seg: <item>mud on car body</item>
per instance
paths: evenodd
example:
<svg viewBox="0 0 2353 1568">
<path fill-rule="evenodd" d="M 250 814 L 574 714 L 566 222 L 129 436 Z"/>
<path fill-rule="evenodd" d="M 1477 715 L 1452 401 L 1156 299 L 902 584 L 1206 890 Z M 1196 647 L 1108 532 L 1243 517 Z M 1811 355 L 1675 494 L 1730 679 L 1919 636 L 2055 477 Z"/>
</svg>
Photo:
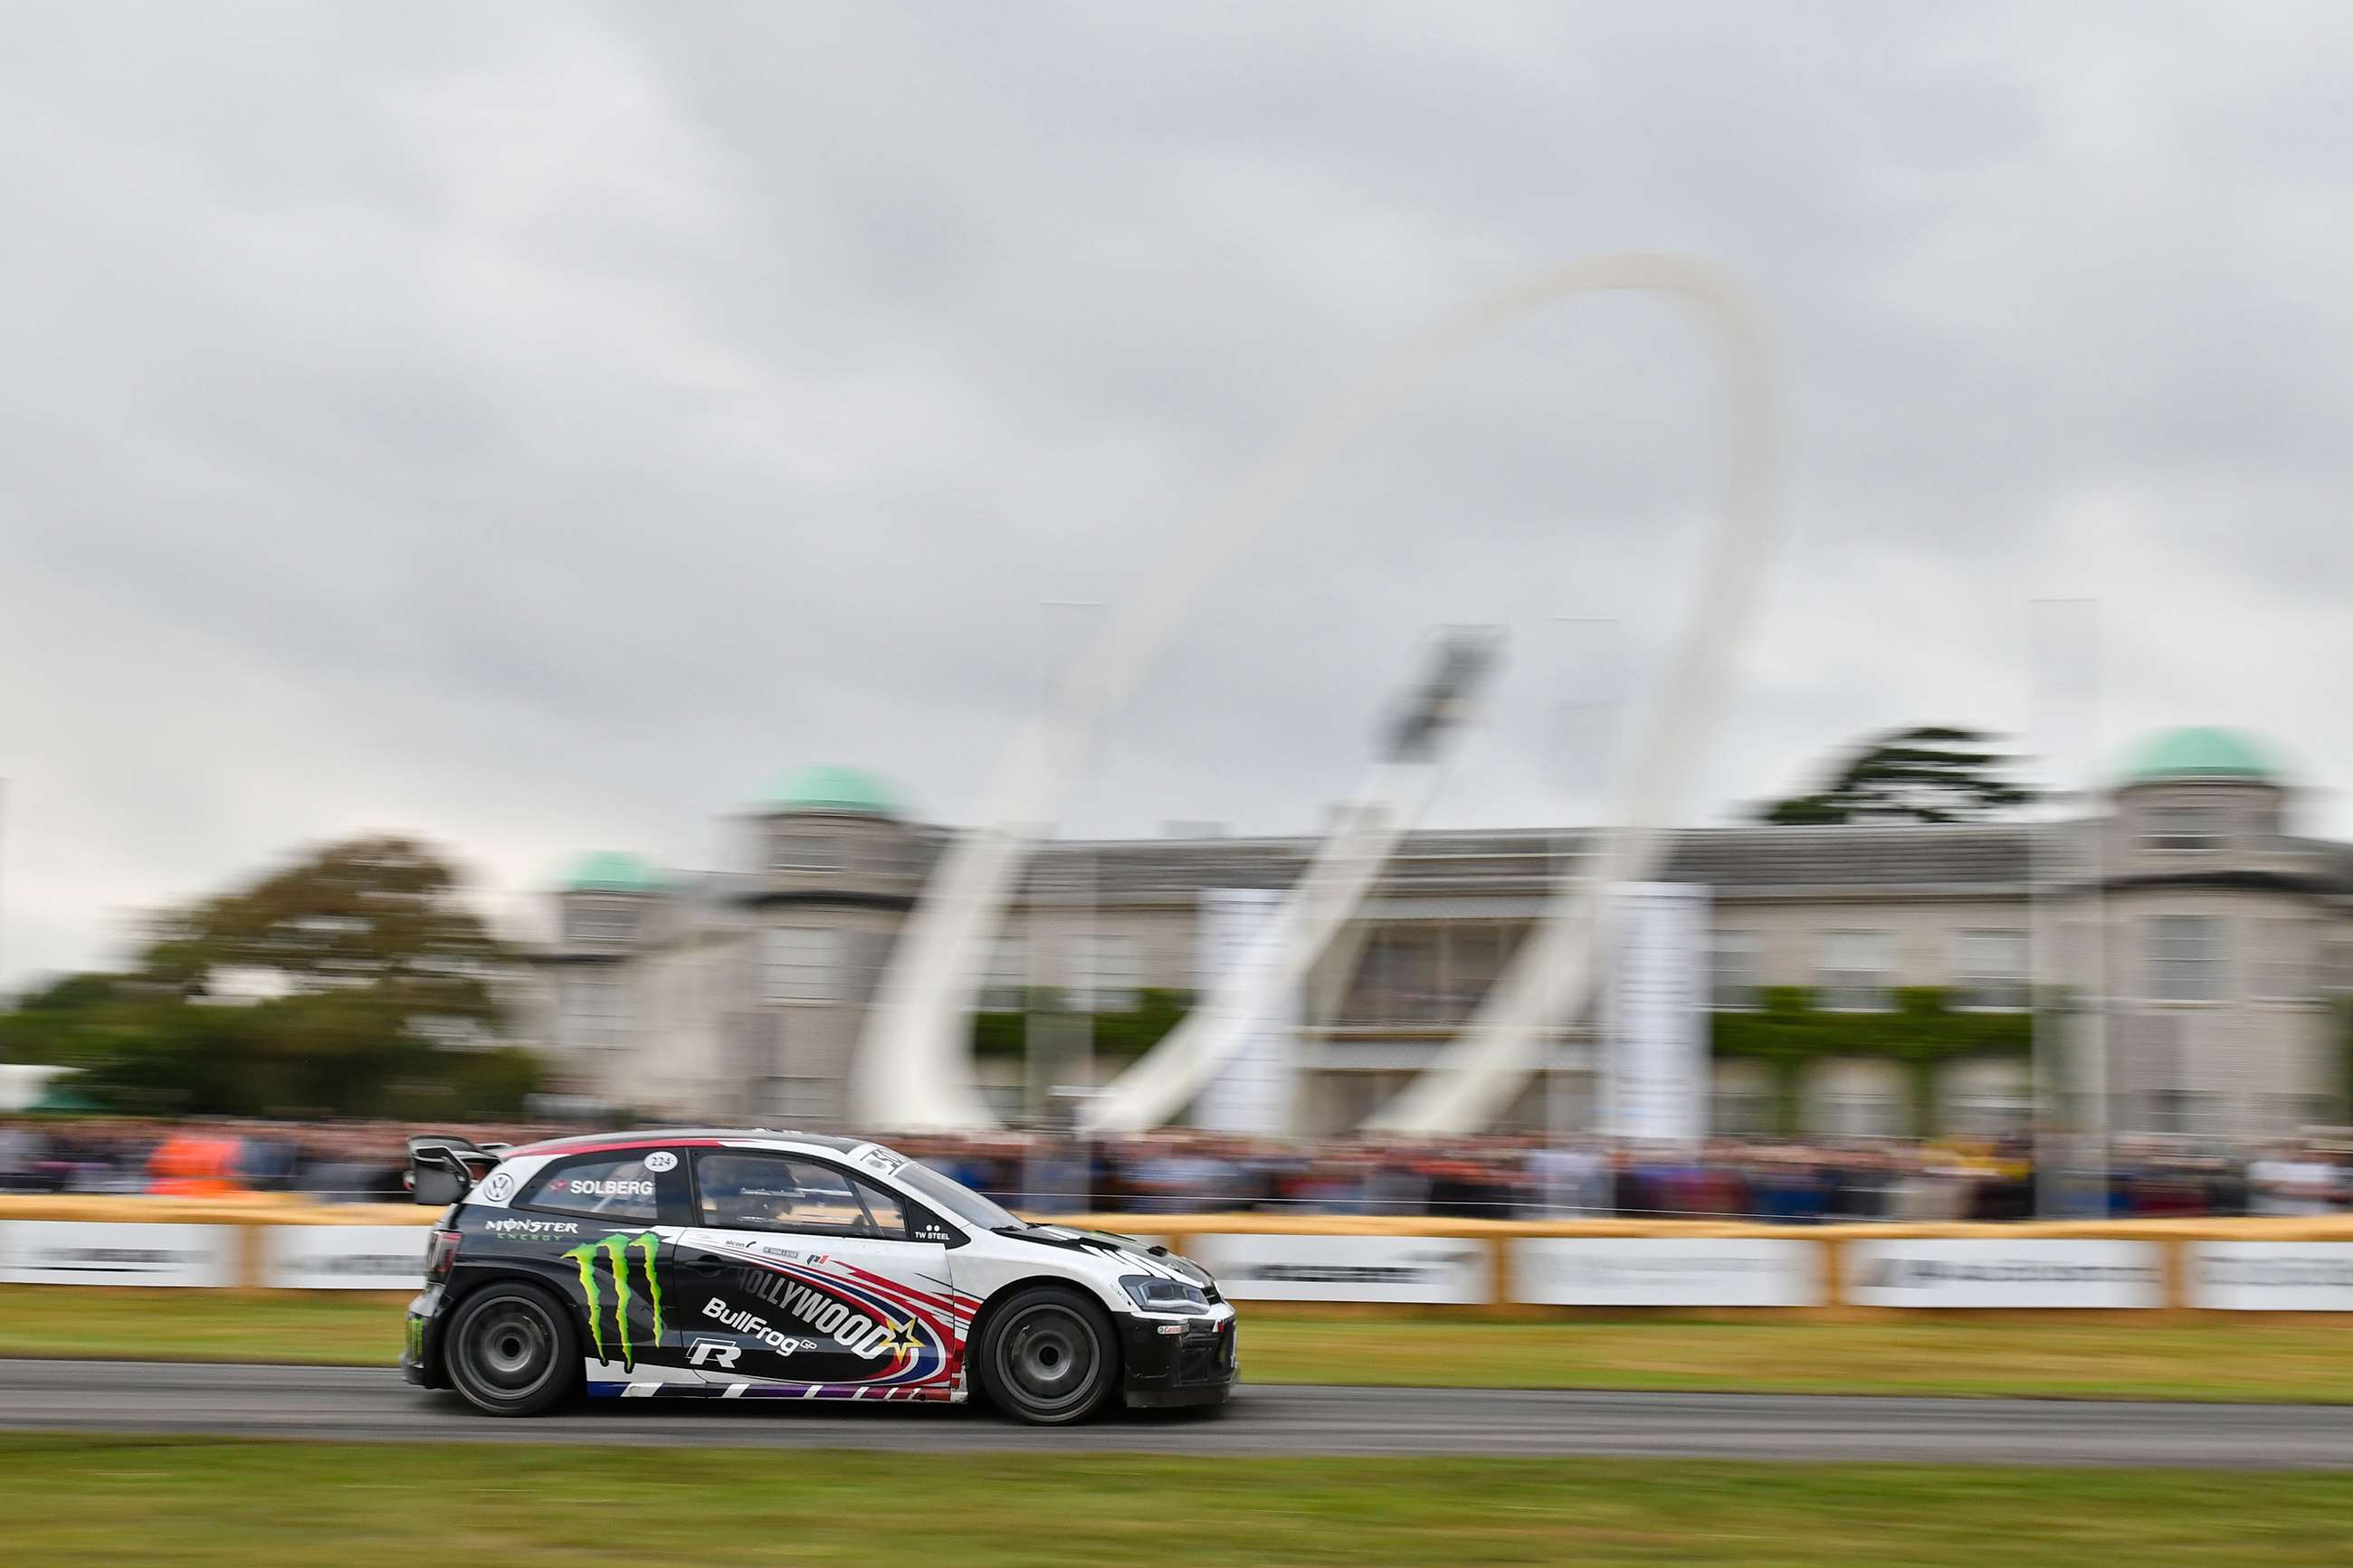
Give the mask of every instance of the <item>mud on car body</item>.
<svg viewBox="0 0 2353 1568">
<path fill-rule="evenodd" d="M 1127 1237 L 1025 1223 L 978 1194 L 877 1143 L 805 1133 L 723 1130 L 594 1135 L 502 1150 L 433 1136 L 412 1139 L 411 1188 L 419 1202 L 449 1204 L 428 1246 L 426 1289 L 409 1303 L 402 1372 L 413 1384 L 449 1388 L 490 1414 L 535 1415 L 584 1390 L 592 1396 L 963 1401 L 976 1390 L 1017 1419 L 1041 1425 L 1082 1421 L 1116 1398 L 1134 1406 L 1221 1403 L 1237 1377 L 1235 1312 L 1198 1264 Z"/>
</svg>

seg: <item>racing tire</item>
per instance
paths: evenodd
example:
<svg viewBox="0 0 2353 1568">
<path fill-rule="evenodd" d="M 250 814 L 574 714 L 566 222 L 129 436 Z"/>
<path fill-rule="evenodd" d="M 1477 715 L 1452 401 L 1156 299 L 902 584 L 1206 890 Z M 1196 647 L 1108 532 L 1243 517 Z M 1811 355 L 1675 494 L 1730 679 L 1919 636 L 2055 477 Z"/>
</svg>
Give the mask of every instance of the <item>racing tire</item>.
<svg viewBox="0 0 2353 1568">
<path fill-rule="evenodd" d="M 494 1283 L 476 1290 L 462 1301 L 448 1331 L 445 1358 L 449 1383 L 473 1408 L 494 1416 L 528 1416 L 543 1413 L 575 1397 L 583 1379 L 581 1355 L 571 1317 L 547 1291 L 525 1283 Z"/>
<path fill-rule="evenodd" d="M 990 1315 L 981 1348 L 978 1369 L 983 1390 L 1000 1411 L 1018 1421 L 1034 1426 L 1072 1425 L 1092 1417 L 1118 1393 L 1121 1369 L 1116 1338 L 1107 1314 L 1096 1302 L 1070 1289 L 1049 1285 L 1024 1289 Z"/>
</svg>

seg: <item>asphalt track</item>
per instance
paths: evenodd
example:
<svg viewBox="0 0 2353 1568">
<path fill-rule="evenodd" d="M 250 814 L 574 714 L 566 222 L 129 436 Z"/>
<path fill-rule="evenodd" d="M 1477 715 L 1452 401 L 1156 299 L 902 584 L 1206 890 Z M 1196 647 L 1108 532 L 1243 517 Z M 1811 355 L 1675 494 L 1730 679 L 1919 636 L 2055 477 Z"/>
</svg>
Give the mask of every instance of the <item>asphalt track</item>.
<svg viewBox="0 0 2353 1568">
<path fill-rule="evenodd" d="M 2353 1468 L 2353 1406 L 1245 1385 L 1221 1412 L 1124 1415 L 1075 1429 L 1022 1428 L 977 1408 L 610 1400 L 535 1421 L 472 1415 L 451 1395 L 410 1388 L 390 1369 L 0 1359 L 0 1431 L 178 1434 L 296 1440 L 553 1442 L 607 1445 L 920 1449 L 957 1452 L 1160 1452 L 1209 1456 L 1608 1455 L 1827 1461 L 1873 1460 L 2086 1466 L 2124 1465 L 2254 1468 Z"/>
</svg>

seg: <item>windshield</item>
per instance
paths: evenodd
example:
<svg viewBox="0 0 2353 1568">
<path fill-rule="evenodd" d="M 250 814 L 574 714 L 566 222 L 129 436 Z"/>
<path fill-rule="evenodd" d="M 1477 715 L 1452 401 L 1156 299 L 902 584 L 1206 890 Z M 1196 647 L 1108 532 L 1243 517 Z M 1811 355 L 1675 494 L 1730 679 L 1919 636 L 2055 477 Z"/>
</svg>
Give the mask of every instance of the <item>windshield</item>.
<svg viewBox="0 0 2353 1568">
<path fill-rule="evenodd" d="M 910 1161 L 893 1173 L 930 1203 L 973 1226 L 985 1230 L 1023 1226 L 1024 1222 L 991 1200 L 921 1163 Z"/>
</svg>

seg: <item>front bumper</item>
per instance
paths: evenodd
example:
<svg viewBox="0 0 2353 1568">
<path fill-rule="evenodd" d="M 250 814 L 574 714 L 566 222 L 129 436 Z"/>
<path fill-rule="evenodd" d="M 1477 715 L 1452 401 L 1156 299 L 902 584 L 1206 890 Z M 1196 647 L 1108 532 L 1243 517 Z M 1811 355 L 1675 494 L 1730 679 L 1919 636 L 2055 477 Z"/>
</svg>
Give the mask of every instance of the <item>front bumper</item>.
<svg viewBox="0 0 2353 1568">
<path fill-rule="evenodd" d="M 446 1379 L 439 1374 L 442 1286 L 433 1284 L 408 1302 L 400 1369 L 406 1381 L 425 1387 L 446 1387 Z"/>
<path fill-rule="evenodd" d="M 1209 1315 L 1182 1319 L 1135 1314 L 1119 1314 L 1124 1356 L 1123 1395 L 1129 1405 L 1154 1407 L 1208 1405 L 1224 1402 L 1238 1379 L 1239 1367 L 1236 1318 L 1230 1303 L 1219 1302 Z"/>
</svg>

